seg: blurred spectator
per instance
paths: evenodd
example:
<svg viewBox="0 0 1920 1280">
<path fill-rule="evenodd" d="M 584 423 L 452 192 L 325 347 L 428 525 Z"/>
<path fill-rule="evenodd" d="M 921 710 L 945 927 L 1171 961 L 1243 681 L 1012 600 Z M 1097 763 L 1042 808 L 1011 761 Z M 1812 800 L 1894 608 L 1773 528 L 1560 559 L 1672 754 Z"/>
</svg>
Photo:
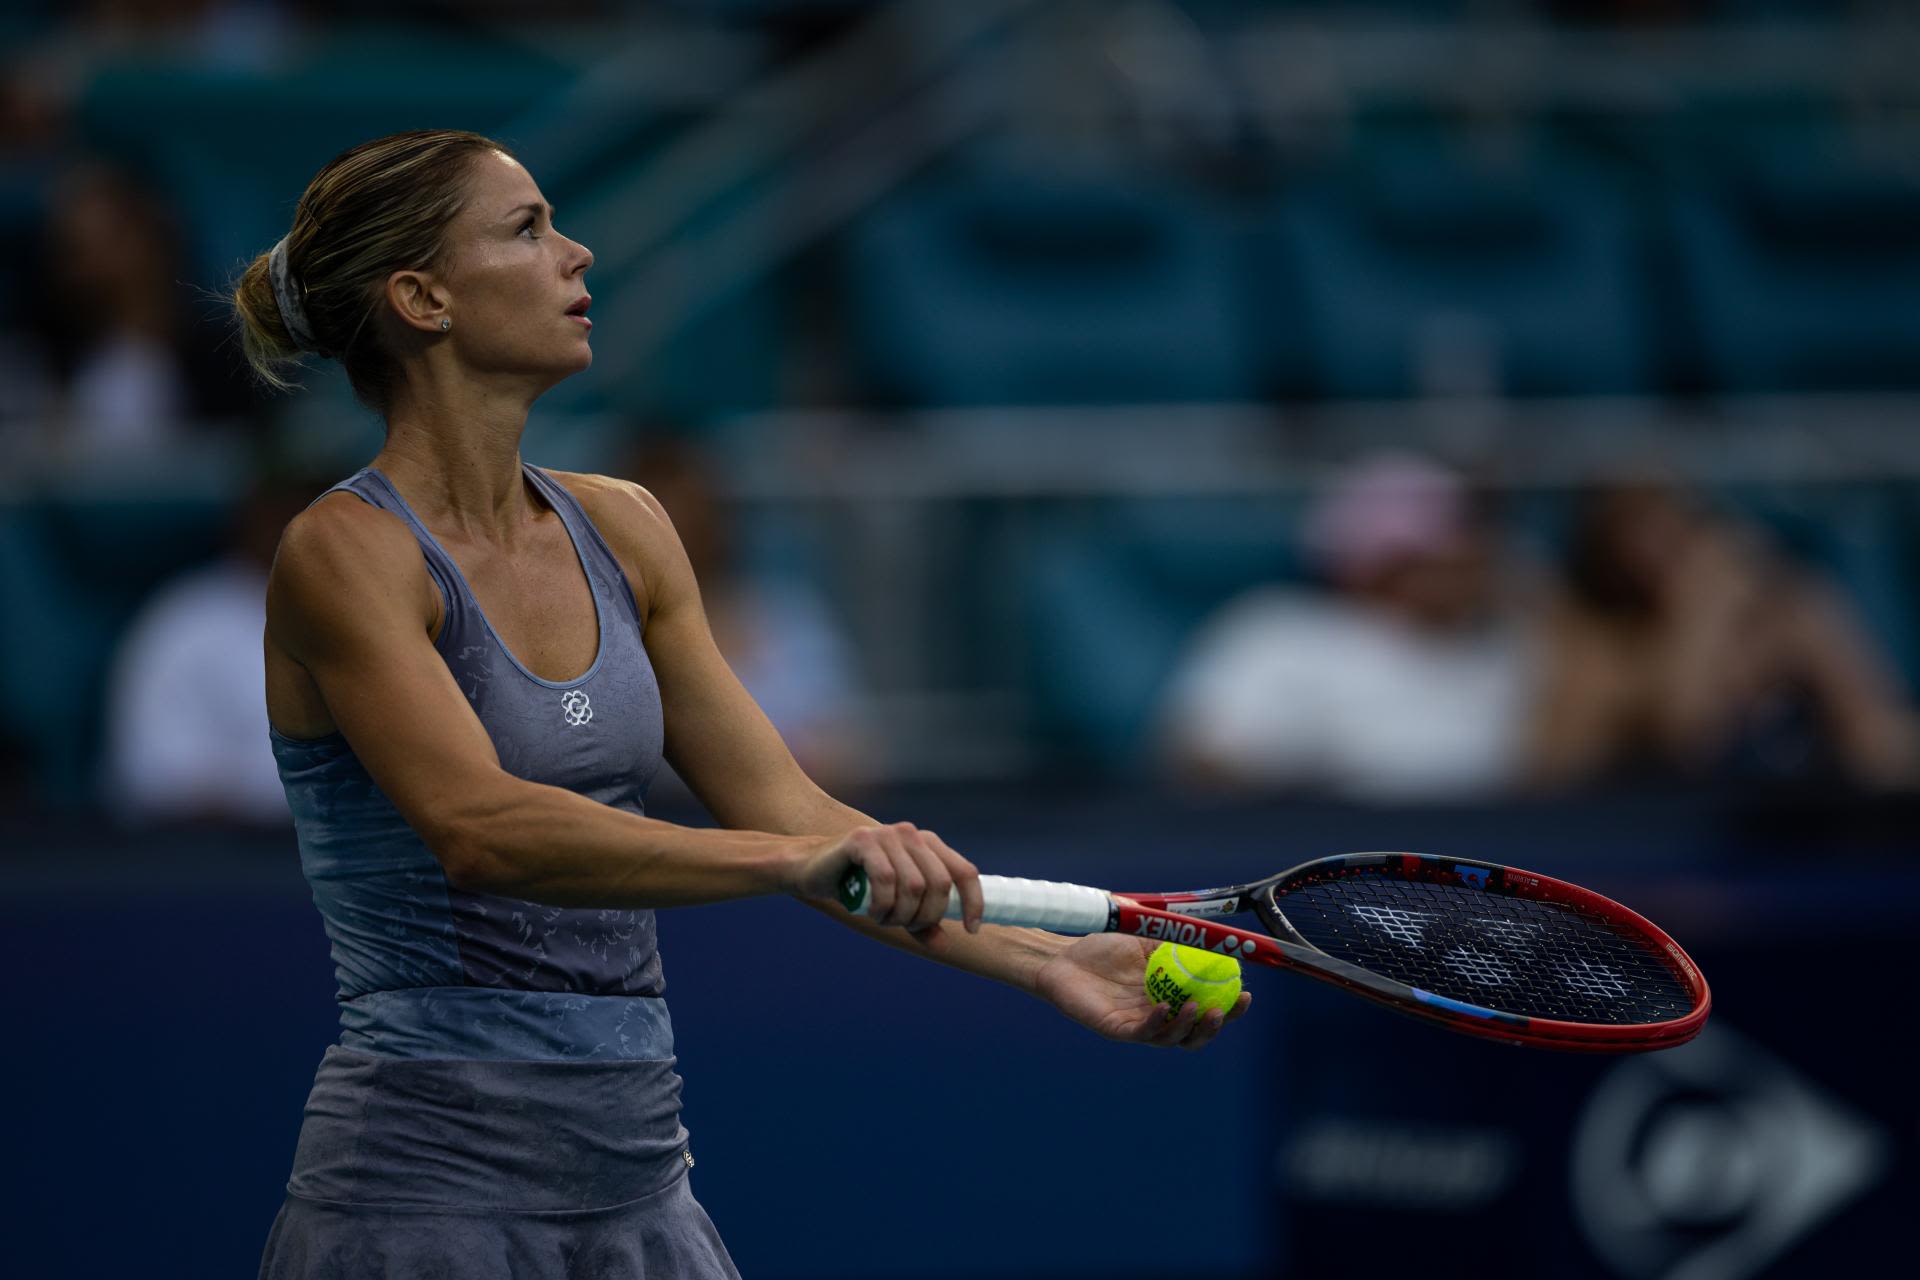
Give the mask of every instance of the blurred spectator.
<svg viewBox="0 0 1920 1280">
<path fill-rule="evenodd" d="M 35 319 L 59 392 L 40 449 L 58 461 L 77 462 L 156 453 L 178 442 L 194 422 L 238 414 L 250 404 L 250 393 L 233 360 L 232 342 L 210 324 L 187 282 L 169 208 L 127 174 L 103 163 L 77 167 L 56 184 L 50 194 Z"/>
<path fill-rule="evenodd" d="M 1667 482 L 1644 480 L 1601 486 L 1588 497 L 1580 513 L 1571 549 L 1566 597 L 1553 612 L 1547 669 L 1530 763 L 1532 776 L 1548 784 L 1644 773 L 1710 778 L 1778 780 L 1843 777 L 1871 787 L 1914 783 L 1920 740 L 1911 706 L 1881 654 L 1833 586 L 1772 552 L 1755 530 L 1716 513 Z"/>
<path fill-rule="evenodd" d="M 650 439 L 630 454 L 621 473 L 648 489 L 666 508 L 691 562 L 716 644 L 738 678 L 769 718 L 807 774 L 828 792 L 849 788 L 872 774 L 871 750 L 860 717 L 862 694 L 850 647 L 828 603 L 806 583 L 792 576 L 741 569 L 734 554 L 733 529 L 717 493 L 709 463 L 689 444 L 669 439 Z"/>
<path fill-rule="evenodd" d="M 269 730 L 264 697 L 265 592 L 268 572 L 282 529 L 324 486 L 278 475 L 260 483 L 237 512 L 226 555 L 215 562 L 185 574 L 157 590 L 122 636 L 108 686 L 106 806 L 135 822 L 214 821 L 248 824 L 280 824 L 291 821 L 267 739 Z"/>
<path fill-rule="evenodd" d="M 1485 521 L 1460 479 L 1445 469 L 1410 456 L 1384 456 L 1364 463 L 1334 485 L 1307 516 L 1305 546 L 1333 590 L 1331 596 L 1266 586 L 1230 603 L 1193 644 L 1173 682 L 1164 720 L 1164 745 L 1176 774 L 1193 784 L 1247 788 L 1304 786 L 1386 801 L 1462 798 L 1495 792 L 1515 782 L 1525 717 L 1534 683 L 1534 633 Z"/>
</svg>

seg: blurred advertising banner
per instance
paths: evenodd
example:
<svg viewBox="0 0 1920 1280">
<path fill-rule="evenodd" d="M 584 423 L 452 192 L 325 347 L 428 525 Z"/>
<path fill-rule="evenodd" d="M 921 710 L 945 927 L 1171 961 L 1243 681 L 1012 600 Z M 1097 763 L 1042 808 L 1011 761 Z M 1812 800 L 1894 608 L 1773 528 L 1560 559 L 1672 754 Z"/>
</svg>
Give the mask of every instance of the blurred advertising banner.
<svg viewBox="0 0 1920 1280">
<path fill-rule="evenodd" d="M 1913 1156 L 1920 1119 L 1901 1033 L 1881 1027 L 1900 1007 L 1882 1000 L 1893 984 L 1854 986 L 1860 974 L 1897 971 L 1910 944 L 1890 930 L 1803 955 L 1779 945 L 1694 950 L 1716 991 L 1716 1014 L 1701 1038 L 1676 1050 L 1619 1058 L 1586 1058 L 1513 1050 L 1442 1036 L 1329 993 L 1304 996 L 1288 1031 L 1287 1110 L 1274 1154 L 1276 1209 L 1289 1228 L 1288 1276 L 1424 1274 L 1440 1276 L 1708 1280 L 1867 1274 L 1911 1246 L 1905 1207 L 1920 1186 Z M 1834 964 L 1844 955 L 1840 972 L 1808 973 L 1812 963 Z"/>
</svg>

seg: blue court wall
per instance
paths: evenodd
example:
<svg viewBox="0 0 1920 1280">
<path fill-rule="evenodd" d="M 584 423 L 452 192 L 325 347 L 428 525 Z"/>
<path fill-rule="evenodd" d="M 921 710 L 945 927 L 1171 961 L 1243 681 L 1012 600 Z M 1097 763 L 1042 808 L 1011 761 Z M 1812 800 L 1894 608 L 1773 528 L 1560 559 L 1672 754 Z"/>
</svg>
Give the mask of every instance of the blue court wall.
<svg viewBox="0 0 1920 1280">
<path fill-rule="evenodd" d="M 874 946 L 789 902 L 750 902 L 665 913 L 661 929 L 701 1196 L 748 1277 L 1401 1275 L 1449 1235 L 1481 1240 L 1458 1274 L 1655 1277 L 1704 1248 L 1745 1249 L 1757 1215 L 1801 1214 L 1784 1243 L 1762 1249 L 1726 1276 L 1795 1276 L 1864 1265 L 1898 1240 L 1900 1202 L 1915 1191 L 1916 1106 L 1900 1061 L 1872 1032 L 1874 988 L 1808 965 L 1817 956 L 1865 969 L 1898 956 L 1920 921 L 1910 805 L 1862 811 L 1779 802 L 1757 809 L 1666 797 L 1568 809 L 1372 811 L 1295 806 L 1198 811 L 1126 793 L 1047 798 L 981 794 L 879 799 L 872 810 L 926 822 L 992 870 L 1148 887 L 1228 882 L 1332 850 L 1407 847 L 1517 862 L 1589 882 L 1658 918 L 1693 949 L 1716 988 L 1715 1046 L 1624 1063 L 1502 1049 L 1455 1039 L 1281 974 L 1253 974 L 1254 1011 L 1204 1054 L 1159 1053 L 1104 1042 L 1018 994 Z M 181 833 L 143 838 L 14 829 L 0 834 L 0 950 L 14 1022 L 7 1056 L 9 1275 L 32 1277 L 248 1275 L 277 1205 L 313 1066 L 335 1027 L 327 949 L 284 838 Z M 1645 1185 L 1666 1197 L 1632 1236 L 1610 1218 Z M 1841 1171 L 1814 1212 L 1793 1180 L 1824 1158 Z M 1205 1196 L 1169 1195 L 1186 1178 Z M 1798 1117 L 1777 1134 L 1766 1115 Z"/>
</svg>

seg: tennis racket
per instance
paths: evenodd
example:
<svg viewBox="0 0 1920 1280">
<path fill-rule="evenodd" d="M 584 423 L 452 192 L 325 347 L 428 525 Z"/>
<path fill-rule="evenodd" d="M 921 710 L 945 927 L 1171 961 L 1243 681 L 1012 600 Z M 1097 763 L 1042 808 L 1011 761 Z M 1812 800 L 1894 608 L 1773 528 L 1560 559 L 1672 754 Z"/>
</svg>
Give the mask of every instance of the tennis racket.
<svg viewBox="0 0 1920 1280">
<path fill-rule="evenodd" d="M 1673 1047 L 1696 1036 L 1708 1016 L 1711 993 L 1697 966 L 1667 934 L 1631 910 L 1580 886 L 1512 867 L 1410 853 L 1360 853 L 1317 859 L 1262 881 L 1192 892 L 1116 894 L 1082 885 L 982 875 L 985 922 L 1078 934 L 1116 932 L 1193 946 L 1301 973 L 1459 1033 L 1521 1045 L 1576 1051 L 1623 1053 Z M 840 901 L 853 914 L 864 914 L 869 899 L 866 872 L 855 866 L 841 882 Z M 1253 930 L 1220 922 L 1249 911 L 1261 926 Z M 946 916 L 961 915 L 957 890 Z"/>
</svg>

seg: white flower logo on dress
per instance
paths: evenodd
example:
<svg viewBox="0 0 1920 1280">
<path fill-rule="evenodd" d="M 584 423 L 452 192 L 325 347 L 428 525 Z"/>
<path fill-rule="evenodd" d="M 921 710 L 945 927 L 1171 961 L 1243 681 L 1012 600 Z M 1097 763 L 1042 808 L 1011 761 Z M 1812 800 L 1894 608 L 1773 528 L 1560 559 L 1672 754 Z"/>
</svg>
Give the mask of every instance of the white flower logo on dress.
<svg viewBox="0 0 1920 1280">
<path fill-rule="evenodd" d="M 567 724 L 576 726 L 588 723 L 594 717 L 587 692 L 581 690 L 572 690 L 561 695 L 561 703 Z"/>
</svg>

